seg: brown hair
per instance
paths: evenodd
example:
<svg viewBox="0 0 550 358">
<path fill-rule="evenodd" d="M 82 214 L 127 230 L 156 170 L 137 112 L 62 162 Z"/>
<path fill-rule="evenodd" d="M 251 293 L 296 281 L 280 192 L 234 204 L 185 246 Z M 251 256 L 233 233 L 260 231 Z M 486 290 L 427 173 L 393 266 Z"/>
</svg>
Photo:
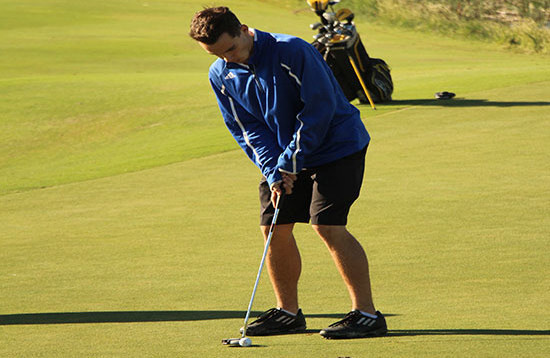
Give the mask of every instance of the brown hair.
<svg viewBox="0 0 550 358">
<path fill-rule="evenodd" d="M 230 36 L 235 37 L 239 36 L 240 32 L 241 24 L 235 14 L 230 11 L 228 7 L 215 7 L 211 8 L 206 8 L 196 13 L 191 22 L 189 36 L 202 43 L 210 45 L 215 43 L 223 33 L 228 33 Z"/>
</svg>

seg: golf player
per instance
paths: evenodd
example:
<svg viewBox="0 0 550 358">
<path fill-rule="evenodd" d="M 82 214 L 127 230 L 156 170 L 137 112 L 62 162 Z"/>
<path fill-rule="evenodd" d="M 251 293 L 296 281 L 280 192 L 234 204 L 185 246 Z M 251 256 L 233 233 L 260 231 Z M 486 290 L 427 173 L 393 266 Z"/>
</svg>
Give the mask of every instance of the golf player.
<svg viewBox="0 0 550 358">
<path fill-rule="evenodd" d="M 346 229 L 347 217 L 351 206 L 359 195 L 363 177 L 366 152 L 370 137 L 361 120 L 359 110 L 349 103 L 330 69 L 318 51 L 304 40 L 287 35 L 264 32 L 241 23 L 227 7 L 214 7 L 197 12 L 191 21 L 190 35 L 207 52 L 218 57 L 210 67 L 209 78 L 226 126 L 246 154 L 260 170 L 263 176 L 259 185 L 261 231 L 267 239 L 278 195 L 285 195 L 267 257 L 268 272 L 277 301 L 277 307 L 266 311 L 247 327 L 246 335 L 269 335 L 302 332 L 307 328 L 305 318 L 299 306 L 297 289 L 301 268 L 301 260 L 293 232 L 295 222 L 311 223 L 313 228 L 326 245 L 347 287 L 351 299 L 352 309 L 343 319 L 322 330 L 320 334 L 326 338 L 355 338 L 384 335 L 387 331 L 385 317 L 375 309 L 372 297 L 367 257 L 361 245 Z"/>
</svg>

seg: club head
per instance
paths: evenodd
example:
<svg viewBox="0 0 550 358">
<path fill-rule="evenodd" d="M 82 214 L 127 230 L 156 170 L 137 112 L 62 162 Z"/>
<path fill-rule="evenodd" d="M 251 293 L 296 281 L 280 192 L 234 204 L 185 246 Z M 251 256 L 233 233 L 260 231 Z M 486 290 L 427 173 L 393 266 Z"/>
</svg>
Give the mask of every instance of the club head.
<svg viewBox="0 0 550 358">
<path fill-rule="evenodd" d="M 244 337 L 240 338 L 234 338 L 224 339 L 222 340 L 222 344 L 231 346 L 232 347 L 250 347 L 252 344 L 250 338 Z"/>
<path fill-rule="evenodd" d="M 239 346 L 239 342 L 240 338 L 229 338 L 227 339 L 223 339 L 222 342 L 223 345 L 235 346 Z"/>
<path fill-rule="evenodd" d="M 318 23 L 310 24 L 310 28 L 313 30 L 315 30 L 321 27 L 322 26 L 323 26 L 320 22 L 316 22 Z"/>
<path fill-rule="evenodd" d="M 337 19 L 335 13 L 331 12 L 325 12 L 324 14 L 323 12 L 322 18 L 324 18 L 329 24 L 333 24 Z"/>
</svg>

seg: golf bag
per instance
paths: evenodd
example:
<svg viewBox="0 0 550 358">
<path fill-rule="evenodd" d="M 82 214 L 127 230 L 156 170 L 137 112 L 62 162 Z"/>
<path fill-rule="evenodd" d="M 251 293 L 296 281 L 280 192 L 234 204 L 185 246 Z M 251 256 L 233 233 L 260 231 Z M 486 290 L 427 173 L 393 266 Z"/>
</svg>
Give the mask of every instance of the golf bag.
<svg viewBox="0 0 550 358">
<path fill-rule="evenodd" d="M 362 104 L 372 102 L 376 103 L 390 101 L 393 91 L 393 83 L 389 67 L 384 60 L 370 57 L 364 46 L 353 22 L 354 14 L 348 9 L 341 9 L 337 12 L 326 12 L 327 7 L 335 4 L 340 1 L 316 0 L 308 0 L 308 3 L 320 18 L 322 22 L 310 25 L 312 29 L 319 30 L 312 45 L 321 53 L 334 74 L 348 100 L 359 99 Z"/>
</svg>

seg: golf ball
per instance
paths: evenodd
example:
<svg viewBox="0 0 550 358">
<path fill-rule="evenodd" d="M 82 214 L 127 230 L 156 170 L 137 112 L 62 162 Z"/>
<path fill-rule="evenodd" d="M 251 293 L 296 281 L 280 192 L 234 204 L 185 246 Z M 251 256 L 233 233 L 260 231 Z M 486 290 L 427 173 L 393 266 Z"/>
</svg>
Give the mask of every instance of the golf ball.
<svg viewBox="0 0 550 358">
<path fill-rule="evenodd" d="M 247 337 L 245 338 L 241 338 L 239 341 L 239 345 L 242 347 L 247 347 L 251 345 L 251 341 L 249 337 L 248 339 Z"/>
</svg>

